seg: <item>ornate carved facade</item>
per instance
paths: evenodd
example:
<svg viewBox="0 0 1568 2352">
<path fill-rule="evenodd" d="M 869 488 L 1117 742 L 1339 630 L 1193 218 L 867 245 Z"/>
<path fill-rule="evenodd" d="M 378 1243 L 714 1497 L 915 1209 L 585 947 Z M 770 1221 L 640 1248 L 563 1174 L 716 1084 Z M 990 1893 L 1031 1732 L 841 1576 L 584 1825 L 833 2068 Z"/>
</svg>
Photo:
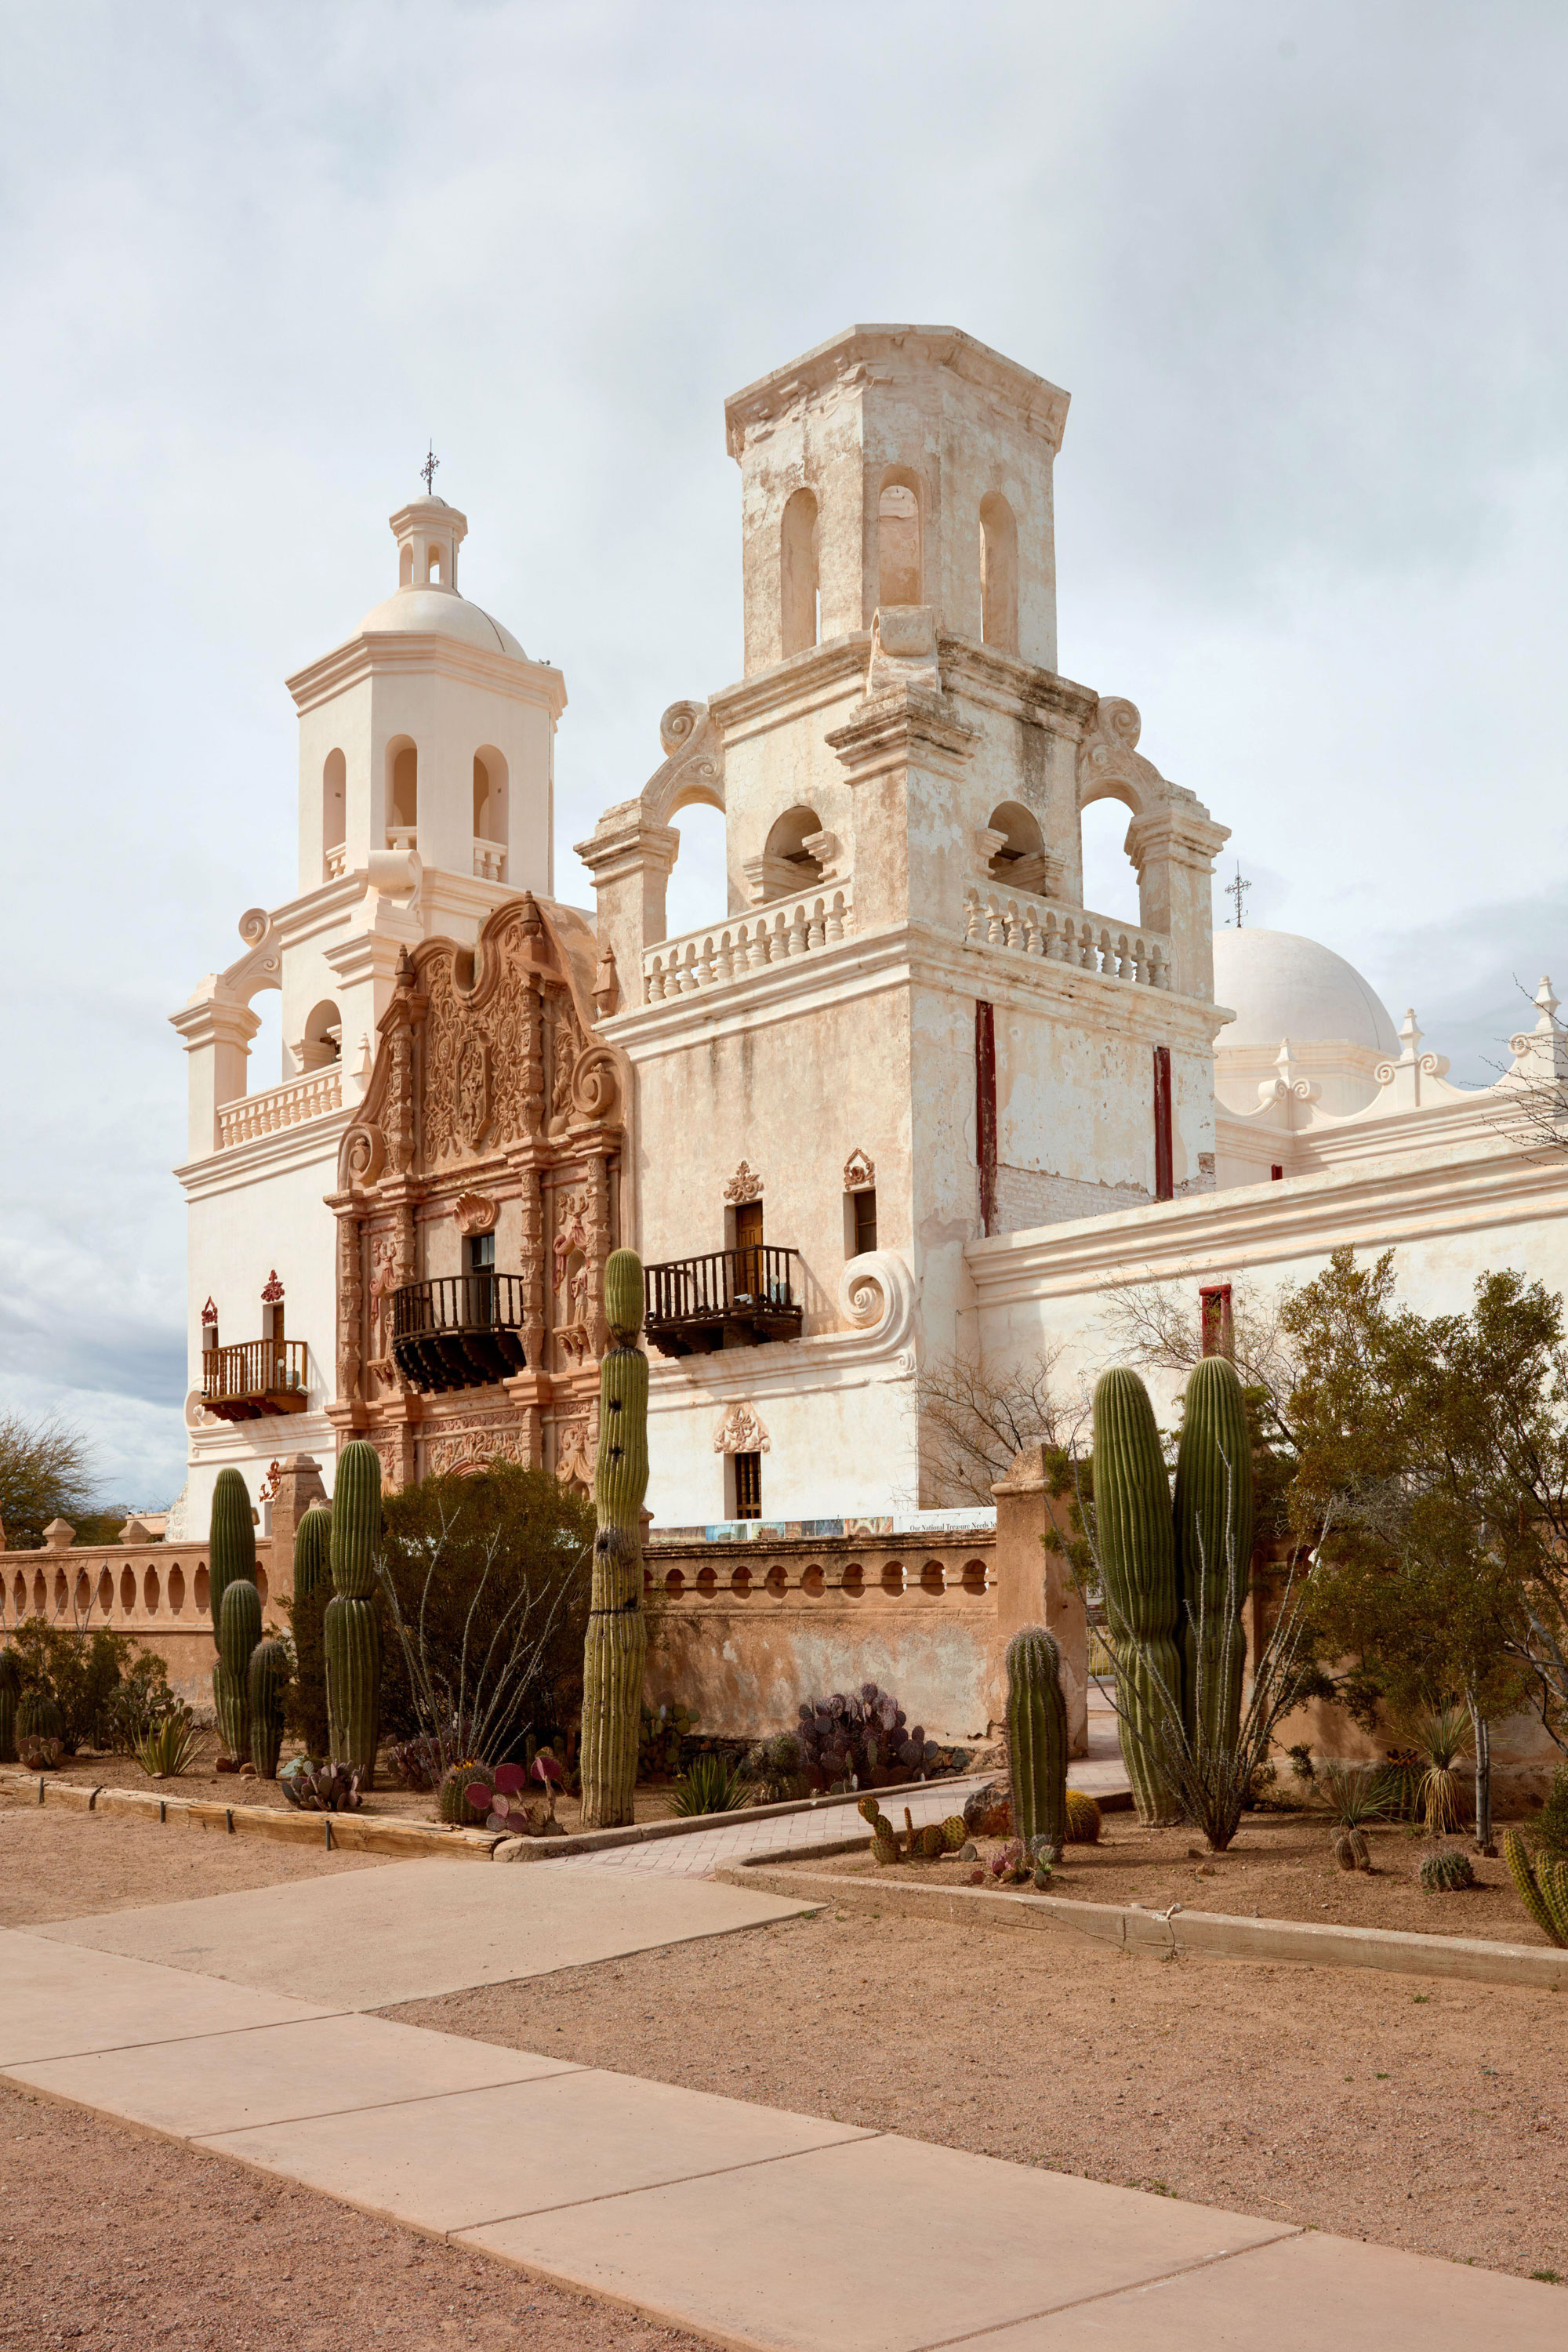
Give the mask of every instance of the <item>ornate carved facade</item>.
<svg viewBox="0 0 1568 2352">
<path fill-rule="evenodd" d="M 338 1219 L 337 1395 L 329 1412 L 342 1436 L 363 1434 L 377 1446 L 389 1484 L 504 1457 L 586 1484 L 592 1473 L 591 1425 L 603 1344 L 604 1263 L 622 1230 L 625 1079 L 618 1055 L 595 1038 L 592 1013 L 597 944 L 580 915 L 527 894 L 493 912 L 471 950 L 436 938 L 404 954 L 363 1102 L 343 1136 L 332 1207 Z M 394 1346 L 414 1315 L 440 1313 L 442 1297 L 468 1301 L 458 1312 L 505 1318 L 520 1336 L 526 1364 L 511 1376 L 428 1393 L 411 1384 Z M 493 1234 L 493 1265 L 464 1255 Z"/>
</svg>

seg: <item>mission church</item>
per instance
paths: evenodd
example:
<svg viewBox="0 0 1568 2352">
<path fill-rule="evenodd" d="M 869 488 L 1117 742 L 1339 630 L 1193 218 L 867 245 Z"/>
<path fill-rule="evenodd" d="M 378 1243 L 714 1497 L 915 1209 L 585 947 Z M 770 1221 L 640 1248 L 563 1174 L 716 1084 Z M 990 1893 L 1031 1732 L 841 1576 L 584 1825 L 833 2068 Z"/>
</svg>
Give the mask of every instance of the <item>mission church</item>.
<svg viewBox="0 0 1568 2352">
<path fill-rule="evenodd" d="M 726 403 L 727 446 L 740 470 L 744 675 L 664 711 L 657 770 L 578 845 L 596 904 L 563 903 L 552 868 L 554 746 L 566 682 L 459 590 L 466 516 L 431 494 L 392 515 L 397 583 L 351 636 L 287 681 L 300 717 L 298 895 L 240 918 L 241 954 L 173 1016 L 189 1057 L 189 1478 L 169 1535 L 205 1528 L 216 1471 L 237 1465 L 264 1509 L 270 1465 L 308 1454 L 330 1484 L 338 1443 L 367 1436 L 391 1485 L 501 1457 L 591 1479 L 607 1253 L 635 1246 L 645 1263 L 655 1527 L 839 1522 L 936 1528 L 944 1496 L 917 1406 L 921 1364 L 957 1356 L 997 1374 L 1049 1349 L 1068 1390 L 1105 1360 L 1108 1291 L 1173 1284 L 1220 1345 L 1230 1286 L 1310 1278 L 1337 1244 L 1397 1249 L 1403 1293 L 1426 1307 L 1463 1306 L 1476 1273 L 1504 1264 L 1568 1286 L 1568 1190 L 1559 1160 L 1523 1150 L 1506 1114 L 1525 1087 L 1563 1082 L 1563 1053 L 1549 982 L 1498 1087 L 1466 1090 L 1343 960 L 1305 938 L 1212 924 L 1213 872 L 1227 827 L 1145 755 L 1134 704 L 1058 670 L 1053 479 L 1068 395 L 954 329 L 861 325 L 776 370 Z M 699 929 L 668 937 L 665 908 L 681 810 L 698 803 L 723 812 L 728 905 Z M 1084 906 L 1082 813 L 1103 798 L 1123 804 L 1138 921 Z M 285 1067 L 250 1076 L 258 996 L 280 992 Z"/>
</svg>

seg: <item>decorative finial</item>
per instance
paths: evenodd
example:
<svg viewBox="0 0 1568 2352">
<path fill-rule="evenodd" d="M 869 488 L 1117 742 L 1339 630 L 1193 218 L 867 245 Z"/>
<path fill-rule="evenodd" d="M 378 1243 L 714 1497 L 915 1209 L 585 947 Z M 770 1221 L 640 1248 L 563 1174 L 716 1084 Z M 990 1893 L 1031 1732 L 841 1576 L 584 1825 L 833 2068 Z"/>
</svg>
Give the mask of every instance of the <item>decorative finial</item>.
<svg viewBox="0 0 1568 2352">
<path fill-rule="evenodd" d="M 426 483 L 427 496 L 433 495 L 433 477 L 440 463 L 434 452 L 432 440 L 429 446 L 426 460 L 419 471 Z"/>
<path fill-rule="evenodd" d="M 1233 882 L 1226 887 L 1224 895 L 1234 899 L 1236 905 L 1235 926 L 1238 930 L 1243 927 L 1243 903 L 1245 895 L 1250 892 L 1251 884 L 1242 878 L 1238 863 Z"/>
</svg>

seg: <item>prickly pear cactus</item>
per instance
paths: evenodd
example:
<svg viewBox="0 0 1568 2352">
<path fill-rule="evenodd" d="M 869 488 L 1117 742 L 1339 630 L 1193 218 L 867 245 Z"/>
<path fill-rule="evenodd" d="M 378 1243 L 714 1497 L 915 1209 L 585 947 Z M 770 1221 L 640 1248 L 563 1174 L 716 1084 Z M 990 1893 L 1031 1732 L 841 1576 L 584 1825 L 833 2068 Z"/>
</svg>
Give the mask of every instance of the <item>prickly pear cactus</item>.
<svg viewBox="0 0 1568 2352">
<path fill-rule="evenodd" d="M 214 1674 L 215 1709 L 225 1752 L 237 1763 L 248 1757 L 250 1746 L 249 1669 L 251 1655 L 262 1635 L 261 1602 L 256 1586 L 240 1577 L 230 1583 L 223 1596 L 218 1632 L 219 1659 Z"/>
<path fill-rule="evenodd" d="M 610 1255 L 605 1274 L 605 1309 L 611 1342 L 601 1362 L 599 1435 L 594 1489 L 597 1517 L 593 1559 L 590 1612 L 584 1647 L 584 1711 L 580 1759 L 583 1827 L 615 1827 L 632 1822 L 647 1635 L 642 1599 L 641 1508 L 648 1476 L 647 1421 L 648 1370 L 647 1358 L 636 1343 L 643 1315 L 643 1268 L 636 1252 L 622 1249 Z"/>
<path fill-rule="evenodd" d="M 1098 1547 L 1116 1648 L 1120 1744 L 1141 1820 L 1145 1825 L 1170 1824 L 1180 1819 L 1180 1808 L 1160 1760 L 1172 1709 L 1180 1713 L 1183 1664 L 1177 1641 L 1178 1606 L 1170 1487 L 1152 1409 L 1142 1379 L 1124 1366 L 1102 1372 L 1094 1391 L 1093 1482 Z"/>
<path fill-rule="evenodd" d="M 1186 1381 L 1174 1486 L 1173 1516 L 1183 1664 L 1183 1724 L 1194 1754 L 1233 1752 L 1238 1744 L 1245 1644 L 1239 1616 L 1249 1588 L 1254 1513 L 1252 1447 L 1242 1390 L 1234 1364 L 1226 1356 L 1211 1356 L 1196 1364 Z"/>
<path fill-rule="evenodd" d="M 8 1647 L 0 1651 L 0 1762 L 14 1762 L 17 1759 L 16 1740 L 16 1717 L 20 1689 L 20 1680 L 15 1661 Z"/>
<path fill-rule="evenodd" d="M 290 1676 L 290 1663 L 288 1648 L 281 1640 L 272 1637 L 260 1640 L 251 1651 L 247 1671 L 250 1759 L 259 1778 L 276 1779 L 285 1722 L 285 1696 Z"/>
<path fill-rule="evenodd" d="M 332 1761 L 356 1772 L 363 1790 L 373 1790 L 379 1721 L 380 1641 L 377 1606 L 374 1597 L 374 1547 L 381 1528 L 381 1464 L 374 1448 L 367 1441 L 353 1440 L 340 1453 L 331 1507 L 330 1549 L 334 1596 L 324 1610 L 323 1640 L 330 1751 Z"/>
<path fill-rule="evenodd" d="M 1028 1627 L 1013 1635 L 1005 1654 L 1007 1686 L 1005 1716 L 1011 1775 L 1013 1822 L 1029 1854 L 1060 1854 L 1067 1838 L 1066 1799 L 1068 1737 L 1066 1703 L 1060 1682 L 1060 1652 L 1054 1636 L 1044 1627 Z"/>
</svg>

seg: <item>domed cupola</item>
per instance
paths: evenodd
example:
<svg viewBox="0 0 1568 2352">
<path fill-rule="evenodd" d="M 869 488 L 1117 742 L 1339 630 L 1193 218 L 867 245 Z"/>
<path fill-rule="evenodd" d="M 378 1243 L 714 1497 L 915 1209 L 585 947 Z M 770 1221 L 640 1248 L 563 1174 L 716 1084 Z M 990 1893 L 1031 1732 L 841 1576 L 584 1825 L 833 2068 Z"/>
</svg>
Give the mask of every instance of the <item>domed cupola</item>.
<svg viewBox="0 0 1568 2352">
<path fill-rule="evenodd" d="M 1256 1108 L 1258 1085 L 1273 1074 L 1281 1045 L 1288 1039 L 1295 1066 L 1321 1087 L 1321 1109 L 1338 1117 L 1363 1109 L 1381 1091 L 1374 1074 L 1379 1065 L 1400 1055 L 1399 1039 L 1387 1010 L 1364 978 L 1344 959 L 1320 943 L 1298 935 L 1260 929 L 1226 928 L 1214 932 L 1215 997 L 1236 1016 L 1219 1034 L 1215 1051 L 1216 1092 L 1223 1105 L 1240 1113 Z"/>
</svg>

